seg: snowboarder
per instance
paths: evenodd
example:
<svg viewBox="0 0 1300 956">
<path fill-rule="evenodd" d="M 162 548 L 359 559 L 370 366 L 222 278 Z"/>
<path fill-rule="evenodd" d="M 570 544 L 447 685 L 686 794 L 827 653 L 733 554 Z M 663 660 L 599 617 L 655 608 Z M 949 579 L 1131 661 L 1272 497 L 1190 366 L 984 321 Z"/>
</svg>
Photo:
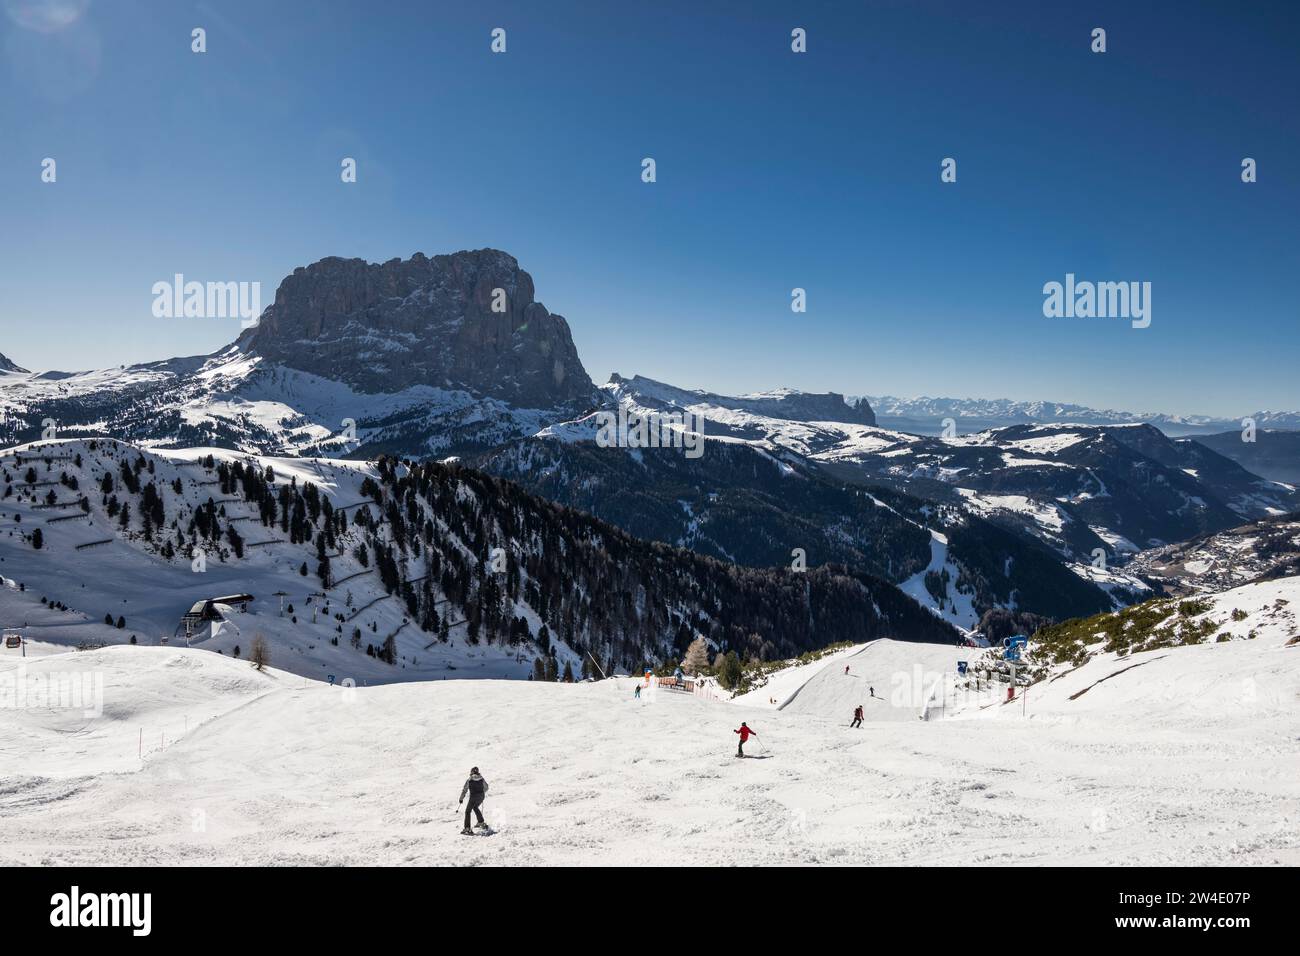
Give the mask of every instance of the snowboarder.
<svg viewBox="0 0 1300 956">
<path fill-rule="evenodd" d="M 742 721 L 741 727 L 733 732 L 740 735 L 740 739 L 738 745 L 737 757 L 744 757 L 743 746 L 750 736 L 757 736 L 756 732 L 749 728 L 746 723 Z"/>
<path fill-rule="evenodd" d="M 481 775 L 478 767 L 473 767 L 463 787 L 458 803 L 463 803 L 468 793 L 470 799 L 465 811 L 464 824 L 461 834 L 466 835 L 473 835 L 473 831 L 470 826 L 470 819 L 471 811 L 477 818 L 477 828 L 487 830 L 488 826 L 480 809 L 488 790 L 488 783 Z"/>
<path fill-rule="evenodd" d="M 860 703 L 854 710 L 854 719 L 850 727 L 860 727 L 862 723 L 864 711 L 863 712 L 863 707 Z"/>
</svg>

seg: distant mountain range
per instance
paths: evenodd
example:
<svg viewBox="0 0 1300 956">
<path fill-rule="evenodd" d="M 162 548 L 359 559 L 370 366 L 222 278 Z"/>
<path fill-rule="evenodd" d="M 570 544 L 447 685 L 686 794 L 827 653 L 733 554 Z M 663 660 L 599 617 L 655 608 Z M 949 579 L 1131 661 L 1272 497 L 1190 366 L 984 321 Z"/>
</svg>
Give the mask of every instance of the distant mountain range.
<svg viewBox="0 0 1300 956">
<path fill-rule="evenodd" d="M 773 443 L 708 439 L 704 454 L 694 460 L 673 449 L 603 448 L 566 430 L 566 440 L 554 436 L 522 439 L 468 462 L 517 483 L 534 493 L 597 516 L 637 535 L 752 567 L 790 567 L 800 558 L 808 564 L 856 567 L 891 582 L 942 619 L 971 630 L 988 609 L 1010 606 L 1053 618 L 1089 614 L 1115 605 L 1109 590 L 1144 590 L 1142 583 L 1113 575 L 1100 581 L 1079 570 L 1071 559 L 1018 530 L 1006 528 L 958 504 L 937 506 L 915 496 L 872 485 L 845 482 L 825 472 L 817 462 Z"/>
<path fill-rule="evenodd" d="M 1094 425 L 1149 423 L 1172 437 L 1205 435 L 1228 431 L 1240 431 L 1242 419 L 1248 417 L 1254 420 L 1258 428 L 1300 429 L 1300 411 L 1282 412 L 1259 411 L 1231 419 L 1212 416 L 1188 416 L 1103 410 L 1075 404 L 1041 401 L 1017 401 L 1006 399 L 967 399 L 922 397 L 907 399 L 890 396 L 869 396 L 865 399 L 874 407 L 880 426 L 919 434 L 936 435 L 943 433 L 945 419 L 953 419 L 959 434 L 1018 424 L 1068 423 Z"/>
<path fill-rule="evenodd" d="M 866 501 L 883 503 L 918 529 L 950 540 L 943 561 L 952 563 L 949 576 L 970 589 L 975 613 L 1010 604 L 1052 617 L 1072 612 L 1068 588 L 1055 584 L 1056 604 L 1045 595 L 1031 600 L 1023 562 L 1006 564 L 1010 543 L 989 544 L 997 527 L 1045 547 L 1033 561 L 1040 570 L 1055 565 L 1123 599 L 1148 587 L 1122 567 L 1135 553 L 1295 509 L 1300 499 L 1294 486 L 1261 478 L 1192 439 L 1172 439 L 1150 425 L 1015 425 L 949 438 L 918 436 L 864 423 L 865 406 L 823 396 L 814 421 L 786 414 L 791 403 L 813 398 L 786 393 L 733 397 L 679 388 L 646 378 L 614 376 L 603 388 L 609 407 L 622 407 L 630 416 L 693 415 L 703 420 L 707 451 L 693 466 L 670 451 L 595 448 L 596 414 L 558 424 L 482 459 L 482 466 L 642 534 L 699 548 L 748 564 L 780 561 L 780 546 L 796 540 L 834 561 L 853 560 L 846 550 L 873 555 L 875 571 L 899 582 L 914 566 L 921 543 L 900 530 L 882 536 L 879 517 L 860 526 L 862 507 L 844 489 L 867 488 Z M 745 532 L 756 526 L 780 533 L 770 542 Z M 796 528 L 803 517 L 821 529 L 817 537 Z M 973 586 L 1005 574 L 1004 588 Z M 953 607 L 955 593 L 936 595 L 936 604 Z M 829 479 L 834 491 L 816 485 Z"/>
</svg>

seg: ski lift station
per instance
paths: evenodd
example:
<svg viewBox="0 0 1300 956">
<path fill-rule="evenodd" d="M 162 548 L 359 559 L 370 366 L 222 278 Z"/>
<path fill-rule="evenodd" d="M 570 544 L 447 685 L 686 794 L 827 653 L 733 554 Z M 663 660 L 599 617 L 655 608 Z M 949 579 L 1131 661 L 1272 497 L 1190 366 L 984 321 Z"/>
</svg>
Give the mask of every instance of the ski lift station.
<svg viewBox="0 0 1300 956">
<path fill-rule="evenodd" d="M 177 635 L 192 636 L 194 632 L 211 623 L 222 620 L 221 607 L 237 607 L 241 612 L 247 610 L 247 605 L 255 599 L 251 594 L 234 594 L 206 599 L 195 602 L 181 620 L 176 631 Z"/>
</svg>

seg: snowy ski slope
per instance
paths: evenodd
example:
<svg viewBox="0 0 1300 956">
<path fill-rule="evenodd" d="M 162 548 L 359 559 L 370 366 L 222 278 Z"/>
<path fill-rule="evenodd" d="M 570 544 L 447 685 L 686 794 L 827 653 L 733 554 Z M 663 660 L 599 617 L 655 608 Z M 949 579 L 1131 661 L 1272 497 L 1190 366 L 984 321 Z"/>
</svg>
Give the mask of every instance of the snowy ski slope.
<svg viewBox="0 0 1300 956">
<path fill-rule="evenodd" d="M 876 719 L 851 730 L 832 685 L 841 660 L 825 664 L 786 708 L 778 712 L 663 692 L 632 699 L 632 678 L 585 684 L 450 680 L 346 688 L 305 681 L 192 649 L 121 646 L 28 659 L 25 675 L 103 674 L 102 718 L 23 707 L 0 722 L 0 863 L 50 864 L 171 863 L 673 864 L 1300 864 L 1300 788 L 1295 743 L 1299 736 L 1300 648 L 1270 633 L 1255 639 L 1135 654 L 1121 666 L 1102 656 L 1050 684 L 1030 688 L 1028 701 L 971 708 L 958 719 Z M 485 809 L 498 833 L 486 839 L 460 837 L 455 798 L 472 764 L 480 765 L 493 787 Z M 851 671 L 936 666 L 957 650 L 879 646 L 849 658 Z M 741 718 L 760 733 L 743 762 L 732 755 Z M 12 695 L 18 659 L 0 650 L 0 690 Z"/>
<path fill-rule="evenodd" d="M 959 648 L 949 644 L 914 643 L 884 639 L 866 644 L 854 654 L 818 671 L 782 707 L 783 711 L 849 725 L 856 705 L 862 704 L 867 722 L 917 721 L 935 683 L 946 676 L 949 682 L 955 674 L 957 660 L 971 660 L 983 651 L 973 648 Z"/>
</svg>

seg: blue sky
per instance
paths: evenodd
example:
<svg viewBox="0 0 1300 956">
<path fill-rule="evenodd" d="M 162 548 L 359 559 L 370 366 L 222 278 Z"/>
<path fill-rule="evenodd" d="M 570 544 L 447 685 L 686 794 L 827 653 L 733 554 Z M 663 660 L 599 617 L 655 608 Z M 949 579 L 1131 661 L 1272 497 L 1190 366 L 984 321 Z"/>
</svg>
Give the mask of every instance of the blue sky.
<svg viewBox="0 0 1300 956">
<path fill-rule="evenodd" d="M 510 251 L 534 277 L 540 301 L 568 318 L 585 365 L 598 382 L 614 371 L 729 392 L 784 386 L 852 393 L 1040 398 L 1135 410 L 1234 415 L 1299 406 L 1300 276 L 1300 16 L 1296 4 L 1164 2 L 583 3 L 173 2 L 56 0 L 56 9 L 85 10 L 66 27 L 46 33 L 19 25 L 38 0 L 0 0 L 0 290 L 0 351 L 27 368 L 88 368 L 212 351 L 238 335 L 237 321 L 153 318 L 151 284 L 180 272 L 196 280 L 261 281 L 265 306 L 288 271 L 327 255 L 387 258 L 492 246 Z M 1045 319 L 1041 286 L 1070 272 L 1082 279 L 1152 282 L 1152 327 L 1137 331 L 1120 319 Z M 358 183 L 339 182 L 341 157 L 358 159 Z M 189 52 L 192 27 L 208 29 L 208 53 Z M 489 53 L 491 28 L 507 29 L 508 53 Z M 808 54 L 789 52 L 794 26 L 808 29 Z M 940 160 L 957 158 L 958 183 L 939 182 Z M 1259 183 L 1240 183 L 1244 156 L 1259 161 Z M 1090 30 L 1107 29 L 1108 53 L 1089 52 Z M 808 313 L 790 312 L 790 289 L 807 289 Z M 58 160 L 58 183 L 40 183 L 42 158 Z M 640 182 L 642 157 L 657 159 L 658 183 Z"/>
</svg>

